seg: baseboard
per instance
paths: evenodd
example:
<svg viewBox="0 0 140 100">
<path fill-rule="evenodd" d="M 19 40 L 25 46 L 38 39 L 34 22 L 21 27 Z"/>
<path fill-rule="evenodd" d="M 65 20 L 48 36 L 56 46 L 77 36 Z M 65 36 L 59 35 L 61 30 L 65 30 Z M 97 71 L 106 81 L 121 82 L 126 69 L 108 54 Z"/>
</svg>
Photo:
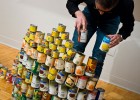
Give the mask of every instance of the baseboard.
<svg viewBox="0 0 140 100">
<path fill-rule="evenodd" d="M 13 48 L 20 50 L 20 46 L 21 48 L 22 41 L 19 42 L 19 41 L 9 38 L 11 37 L 4 36 L 0 34 L 0 43 L 4 44 Z"/>
<path fill-rule="evenodd" d="M 130 91 L 132 91 L 136 93 L 140 94 L 140 85 L 139 84 L 135 84 L 135 83 L 121 78 L 117 76 L 116 76 L 103 72 L 100 78 L 100 80 L 104 81 L 105 82 L 110 83 L 119 87 L 121 87 Z"/>
</svg>

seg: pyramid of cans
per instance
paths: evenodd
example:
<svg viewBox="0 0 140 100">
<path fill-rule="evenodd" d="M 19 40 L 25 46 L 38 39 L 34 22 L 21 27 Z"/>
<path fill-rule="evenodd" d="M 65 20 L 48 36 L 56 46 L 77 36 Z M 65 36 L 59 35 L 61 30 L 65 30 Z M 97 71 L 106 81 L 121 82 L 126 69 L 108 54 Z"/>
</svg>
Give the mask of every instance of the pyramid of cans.
<svg viewBox="0 0 140 100">
<path fill-rule="evenodd" d="M 104 91 L 102 88 L 95 88 L 96 84 L 97 84 L 98 78 L 95 77 L 94 72 L 96 67 L 97 61 L 96 59 L 89 57 L 87 63 L 88 64 L 83 63 L 85 56 L 84 54 L 79 52 L 72 48 L 74 43 L 69 38 L 69 32 L 65 32 L 66 28 L 66 26 L 62 24 L 58 24 L 57 28 L 53 28 L 51 33 L 46 34 L 40 31 L 37 31 L 37 26 L 31 24 L 24 38 L 23 39 L 22 47 L 17 57 L 14 61 L 13 66 L 12 73 L 14 77 L 13 80 L 13 87 L 12 96 L 17 100 L 77 100 L 85 100 L 102 99 L 101 92 L 103 95 Z"/>
</svg>

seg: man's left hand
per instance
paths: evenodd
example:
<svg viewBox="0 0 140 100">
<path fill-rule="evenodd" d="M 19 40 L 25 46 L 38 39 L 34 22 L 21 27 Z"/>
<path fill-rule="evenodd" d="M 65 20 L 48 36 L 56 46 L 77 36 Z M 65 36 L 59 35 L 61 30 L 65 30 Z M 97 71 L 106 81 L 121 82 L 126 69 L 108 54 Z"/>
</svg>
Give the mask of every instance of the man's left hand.
<svg viewBox="0 0 140 100">
<path fill-rule="evenodd" d="M 123 39 L 121 35 L 119 34 L 116 34 L 112 35 L 107 35 L 111 40 L 109 48 L 110 47 L 111 48 L 119 44 Z"/>
</svg>

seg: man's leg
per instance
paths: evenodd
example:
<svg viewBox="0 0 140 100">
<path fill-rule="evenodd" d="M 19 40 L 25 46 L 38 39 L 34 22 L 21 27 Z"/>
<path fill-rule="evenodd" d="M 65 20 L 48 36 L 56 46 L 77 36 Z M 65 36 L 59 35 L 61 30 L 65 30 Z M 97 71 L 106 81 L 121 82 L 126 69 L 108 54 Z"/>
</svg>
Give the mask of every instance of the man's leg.
<svg viewBox="0 0 140 100">
<path fill-rule="evenodd" d="M 97 76 L 99 78 L 101 74 L 102 69 L 104 62 L 104 60 L 106 56 L 106 52 L 101 51 L 99 48 L 103 39 L 104 36 L 108 34 L 116 34 L 116 32 L 117 32 L 120 21 L 119 17 L 117 17 L 111 20 L 105 21 L 101 24 L 100 25 L 98 28 L 96 34 L 97 32 L 97 36 L 96 40 L 92 54 L 92 58 L 93 57 L 97 58 L 98 61 L 95 71 L 96 78 Z"/>
</svg>

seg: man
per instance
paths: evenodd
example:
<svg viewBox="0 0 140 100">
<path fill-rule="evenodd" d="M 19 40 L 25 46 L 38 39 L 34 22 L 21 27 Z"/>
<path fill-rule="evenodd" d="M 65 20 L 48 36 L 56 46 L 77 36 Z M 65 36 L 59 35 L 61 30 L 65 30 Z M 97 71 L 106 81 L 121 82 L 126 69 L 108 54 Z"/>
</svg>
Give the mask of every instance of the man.
<svg viewBox="0 0 140 100">
<path fill-rule="evenodd" d="M 74 48 L 78 51 L 83 52 L 85 51 L 85 48 L 93 34 L 96 32 L 97 35 L 96 40 L 92 53 L 92 57 L 98 58 L 97 59 L 98 61 L 97 66 L 95 71 L 95 75 L 99 78 L 102 70 L 102 68 L 106 54 L 106 52 L 101 51 L 99 48 L 104 36 L 106 36 L 110 38 L 111 40 L 110 44 L 110 48 L 111 48 L 119 44 L 122 40 L 126 39 L 130 35 L 133 30 L 134 24 L 134 19 L 133 14 L 134 4 L 133 0 L 68 0 L 66 6 L 70 14 L 74 17 L 76 17 L 75 26 L 76 29 L 75 29 L 73 37 L 74 44 Z M 81 29 L 82 27 L 82 30 L 88 30 L 87 41 L 86 43 L 82 43 L 78 41 L 78 37 Z M 79 4 L 83 2 L 85 2 L 87 6 L 85 7 L 83 11 L 80 11 L 80 9 L 78 7 Z M 120 28 L 118 34 L 117 32 L 120 22 L 122 23 L 122 27 Z"/>
</svg>

